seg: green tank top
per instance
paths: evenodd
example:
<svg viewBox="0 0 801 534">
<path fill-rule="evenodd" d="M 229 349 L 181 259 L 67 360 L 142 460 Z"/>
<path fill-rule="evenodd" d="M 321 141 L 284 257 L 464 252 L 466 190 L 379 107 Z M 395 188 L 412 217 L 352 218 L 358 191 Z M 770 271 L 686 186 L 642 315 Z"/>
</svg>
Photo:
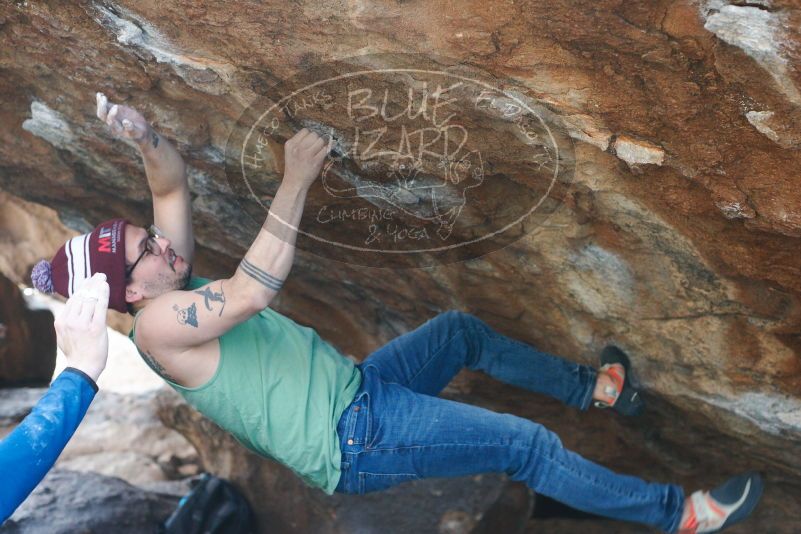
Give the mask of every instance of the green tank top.
<svg viewBox="0 0 801 534">
<path fill-rule="evenodd" d="M 186 388 L 165 379 L 190 404 L 231 434 L 242 444 L 256 453 L 274 459 L 291 469 L 307 483 L 332 495 L 339 481 L 341 454 L 336 428 L 341 414 L 353 400 L 361 382 L 361 374 L 354 364 L 321 338 L 313 329 L 299 325 L 268 307 L 219 337 L 220 359 L 216 372 L 208 382 L 196 388 Z M 211 281 L 207 279 L 193 277 L 186 289 L 196 289 Z M 133 340 L 137 318 L 128 337 Z"/>
</svg>

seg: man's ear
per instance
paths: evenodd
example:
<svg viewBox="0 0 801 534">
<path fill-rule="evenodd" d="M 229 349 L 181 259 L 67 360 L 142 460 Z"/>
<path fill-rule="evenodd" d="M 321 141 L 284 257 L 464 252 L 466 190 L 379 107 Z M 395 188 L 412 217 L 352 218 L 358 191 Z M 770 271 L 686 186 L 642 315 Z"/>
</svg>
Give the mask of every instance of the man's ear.
<svg viewBox="0 0 801 534">
<path fill-rule="evenodd" d="M 126 293 L 125 298 L 126 302 L 130 304 L 135 303 L 143 299 L 143 295 L 138 291 L 134 290 L 131 285 L 126 286 Z"/>
</svg>

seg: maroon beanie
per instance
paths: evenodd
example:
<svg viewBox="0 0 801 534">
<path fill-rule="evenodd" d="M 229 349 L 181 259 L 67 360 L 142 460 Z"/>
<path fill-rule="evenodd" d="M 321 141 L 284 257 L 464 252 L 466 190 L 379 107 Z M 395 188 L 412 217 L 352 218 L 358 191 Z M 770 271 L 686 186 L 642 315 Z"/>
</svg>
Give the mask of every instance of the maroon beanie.
<svg viewBox="0 0 801 534">
<path fill-rule="evenodd" d="M 110 290 L 109 307 L 121 312 L 126 312 L 125 290 L 126 286 L 125 229 L 128 222 L 124 219 L 112 219 L 97 226 L 92 232 L 72 238 L 60 247 L 51 261 L 42 260 L 34 266 L 31 276 L 34 287 L 40 291 L 47 293 L 57 292 L 68 299 L 80 286 L 80 282 L 99 272 L 106 274 Z"/>
</svg>

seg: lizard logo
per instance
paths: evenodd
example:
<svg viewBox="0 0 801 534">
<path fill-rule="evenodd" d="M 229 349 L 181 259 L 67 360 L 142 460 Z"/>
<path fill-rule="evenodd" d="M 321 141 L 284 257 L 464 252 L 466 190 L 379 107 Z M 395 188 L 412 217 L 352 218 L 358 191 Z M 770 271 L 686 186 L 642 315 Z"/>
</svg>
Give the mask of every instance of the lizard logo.
<svg viewBox="0 0 801 534">
<path fill-rule="evenodd" d="M 226 172 L 233 190 L 243 199 L 243 211 L 261 226 L 281 179 L 282 143 L 303 127 L 329 140 L 330 156 L 307 196 L 296 246 L 325 257 L 363 265 L 402 268 L 454 262 L 474 258 L 510 244 L 543 222 L 561 203 L 573 175 L 573 142 L 553 113 L 542 113 L 544 106 L 513 91 L 498 89 L 476 71 L 468 71 L 456 61 L 449 67 L 421 56 L 381 55 L 322 65 L 268 91 L 269 96 L 249 106 L 234 128 L 226 146 Z"/>
</svg>

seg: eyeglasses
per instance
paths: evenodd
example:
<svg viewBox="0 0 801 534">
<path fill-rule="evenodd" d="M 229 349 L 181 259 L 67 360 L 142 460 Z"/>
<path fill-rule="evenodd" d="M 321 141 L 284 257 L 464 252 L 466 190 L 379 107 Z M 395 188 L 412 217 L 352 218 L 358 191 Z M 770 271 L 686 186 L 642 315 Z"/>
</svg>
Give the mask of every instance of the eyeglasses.
<svg viewBox="0 0 801 534">
<path fill-rule="evenodd" d="M 149 253 L 155 256 L 161 255 L 162 251 L 157 241 L 156 240 L 165 236 L 155 225 L 150 225 L 147 231 L 147 238 L 144 249 L 135 262 L 130 267 L 126 269 L 126 279 L 130 278 L 133 271 L 136 266 L 145 255 L 145 254 Z"/>
</svg>

